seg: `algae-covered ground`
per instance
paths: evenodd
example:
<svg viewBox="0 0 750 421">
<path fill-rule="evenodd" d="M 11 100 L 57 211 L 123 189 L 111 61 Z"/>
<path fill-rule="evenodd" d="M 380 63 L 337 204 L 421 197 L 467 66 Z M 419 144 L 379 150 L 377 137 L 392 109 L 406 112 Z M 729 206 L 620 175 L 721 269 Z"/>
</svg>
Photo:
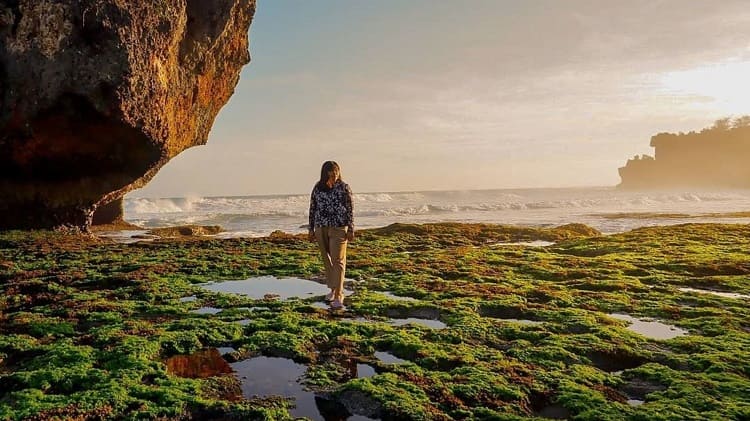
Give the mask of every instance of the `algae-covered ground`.
<svg viewBox="0 0 750 421">
<path fill-rule="evenodd" d="M 221 346 L 236 349 L 224 358 L 239 362 L 257 356 L 290 358 L 308 368 L 302 381 L 307 389 L 356 413 L 373 418 L 437 420 L 450 419 L 500 420 L 553 417 L 588 420 L 647 420 L 750 419 L 750 299 L 750 226 L 698 224 L 642 229 L 606 237 L 579 225 L 547 230 L 484 225 L 439 224 L 435 225 L 399 225 L 361 232 L 349 249 L 347 311 L 333 313 L 312 304 L 323 297 L 254 300 L 245 296 L 210 292 L 197 285 L 207 281 L 238 280 L 260 275 L 313 279 L 321 275 L 317 248 L 301 236 L 279 234 L 257 239 L 192 239 L 120 244 L 92 237 L 46 232 L 0 232 L 0 419 L 289 419 L 289 401 L 271 397 L 244 398 L 239 391 L 242 379 L 225 373 L 189 375 L 184 369 L 190 356 Z M 615 313 L 654 319 L 685 330 L 688 334 L 665 340 L 652 339 L 630 330 L 627 322 L 608 315 Z M 389 323 L 392 318 L 438 319 L 448 327 L 435 330 L 415 323 Z M 545 247 L 497 244 L 536 240 L 555 242 Z M 350 367 L 367 363 L 375 372 L 358 378 Z M 395 365 L 375 358 L 383 351 L 406 361 Z M 195 313 L 200 306 L 224 309 L 214 314 Z M 716 296 L 711 291 L 736 292 L 738 297 Z"/>
</svg>

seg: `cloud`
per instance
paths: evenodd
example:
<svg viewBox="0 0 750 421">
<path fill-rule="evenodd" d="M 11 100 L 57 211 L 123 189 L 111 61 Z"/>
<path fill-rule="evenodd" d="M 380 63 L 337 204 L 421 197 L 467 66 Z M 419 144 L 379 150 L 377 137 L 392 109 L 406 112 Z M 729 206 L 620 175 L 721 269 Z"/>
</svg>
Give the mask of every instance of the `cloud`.
<svg viewBox="0 0 750 421">
<path fill-rule="evenodd" d="M 699 129 L 726 113 L 741 113 L 750 97 L 744 77 L 750 69 L 750 11 L 745 0 L 634 0 L 623 2 L 592 0 L 474 0 L 468 5 L 430 0 L 366 2 L 324 1 L 306 5 L 276 0 L 258 9 L 273 11 L 273 21 L 263 21 L 260 13 L 252 31 L 265 31 L 254 36 L 253 63 L 245 70 L 236 94 L 217 120 L 209 145 L 170 163 L 152 184 L 155 193 L 161 185 L 175 190 L 182 183 L 221 193 L 270 193 L 306 191 L 310 172 L 315 173 L 323 159 L 341 159 L 348 176 L 362 189 L 379 190 L 592 184 L 590 179 L 617 183 L 616 167 L 636 153 L 649 153 L 648 138 L 656 132 Z M 195 168 L 221 168 L 215 174 L 204 173 L 193 182 L 188 171 Z"/>
</svg>

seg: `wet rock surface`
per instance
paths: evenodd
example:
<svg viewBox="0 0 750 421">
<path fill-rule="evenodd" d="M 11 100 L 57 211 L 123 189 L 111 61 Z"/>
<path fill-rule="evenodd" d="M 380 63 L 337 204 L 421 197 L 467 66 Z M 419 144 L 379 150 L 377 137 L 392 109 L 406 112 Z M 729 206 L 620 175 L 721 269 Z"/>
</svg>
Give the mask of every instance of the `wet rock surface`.
<svg viewBox="0 0 750 421">
<path fill-rule="evenodd" d="M 0 228 L 45 228 L 66 225 L 89 229 L 95 210 L 119 199 L 127 192 L 144 185 L 172 158 L 187 148 L 205 143 L 216 115 L 232 94 L 239 78 L 240 69 L 249 62 L 248 31 L 255 9 L 255 0 L 124 2 L 112 0 L 85 0 L 73 2 L 46 0 L 0 0 L 0 198 Z M 101 214 L 101 223 L 110 223 L 118 218 L 117 204 Z"/>
<path fill-rule="evenodd" d="M 182 237 L 203 236 L 214 235 L 222 232 L 222 228 L 218 226 L 183 225 L 185 226 L 181 226 L 153 229 L 148 231 L 146 234 L 166 238 L 177 238 Z"/>
<path fill-rule="evenodd" d="M 339 399 L 350 413 L 371 418 L 380 418 L 383 413 L 382 405 L 376 400 L 362 392 L 353 390 L 348 390 L 343 392 L 339 395 Z"/>
</svg>

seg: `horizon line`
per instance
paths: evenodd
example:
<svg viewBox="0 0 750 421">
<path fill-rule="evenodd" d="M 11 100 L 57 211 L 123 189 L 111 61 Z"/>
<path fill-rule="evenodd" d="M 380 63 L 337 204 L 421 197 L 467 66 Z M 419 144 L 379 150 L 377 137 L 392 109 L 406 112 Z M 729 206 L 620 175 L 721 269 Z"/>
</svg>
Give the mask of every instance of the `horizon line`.
<svg viewBox="0 0 750 421">
<path fill-rule="evenodd" d="M 578 185 L 576 186 L 538 187 L 506 187 L 490 188 L 468 189 L 433 189 L 411 190 L 385 191 L 372 191 L 354 192 L 355 195 L 360 194 L 393 194 L 443 192 L 476 192 L 506 190 L 554 190 L 577 189 L 610 188 L 616 188 L 616 185 Z M 159 196 L 161 197 L 150 196 L 130 197 L 133 199 L 171 199 L 192 197 L 209 198 L 226 198 L 249 197 L 267 197 L 309 195 L 309 191 L 300 193 L 283 193 L 259 194 L 206 195 L 190 194 L 183 196 Z"/>
</svg>

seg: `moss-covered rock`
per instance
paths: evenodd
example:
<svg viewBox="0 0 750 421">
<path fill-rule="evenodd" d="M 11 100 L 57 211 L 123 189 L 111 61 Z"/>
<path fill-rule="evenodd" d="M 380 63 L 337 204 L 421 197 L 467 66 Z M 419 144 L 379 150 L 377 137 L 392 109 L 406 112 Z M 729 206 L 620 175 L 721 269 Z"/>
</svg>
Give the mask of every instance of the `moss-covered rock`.
<svg viewBox="0 0 750 421">
<path fill-rule="evenodd" d="M 275 398 L 237 399 L 238 378 L 218 376 L 186 378 L 167 370 L 167 359 L 225 345 L 237 349 L 224 357 L 233 360 L 260 355 L 291 358 L 308 366 L 304 384 L 354 413 L 386 419 L 519 419 L 563 414 L 576 419 L 744 419 L 750 417 L 750 314 L 745 297 L 716 295 L 715 291 L 750 295 L 750 226 L 699 224 L 640 229 L 607 237 L 580 225 L 541 229 L 486 225 L 432 224 L 392 226 L 360 232 L 349 250 L 347 274 L 356 293 L 346 299 L 348 311 L 333 313 L 311 306 L 323 297 L 283 300 L 260 300 L 202 290 L 201 282 L 241 279 L 259 275 L 317 277 L 322 271 L 317 249 L 302 236 L 276 234 L 267 238 L 163 240 L 125 245 L 90 237 L 48 232 L 4 232 L 0 241 L 0 419 L 130 419 L 157 418 L 288 419 L 288 402 Z M 689 334 L 666 340 L 648 339 L 610 313 L 653 319 L 684 329 Z M 393 317 L 436 318 L 447 325 L 442 329 L 389 323 Z M 370 377 L 358 378 L 356 364 L 369 364 L 376 372 Z M 510 242 L 548 240 L 552 245 L 536 248 Z M 216 314 L 192 313 L 203 305 L 224 309 Z M 378 360 L 383 351 L 403 360 L 395 363 Z"/>
</svg>

